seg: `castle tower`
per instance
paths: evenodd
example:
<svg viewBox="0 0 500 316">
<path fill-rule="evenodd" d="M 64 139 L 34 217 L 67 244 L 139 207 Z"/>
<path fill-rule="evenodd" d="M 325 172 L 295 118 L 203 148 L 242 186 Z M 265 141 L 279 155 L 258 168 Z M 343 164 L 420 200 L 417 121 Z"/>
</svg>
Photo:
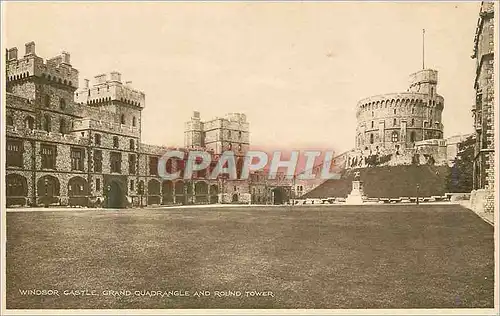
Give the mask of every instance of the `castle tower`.
<svg viewBox="0 0 500 316">
<path fill-rule="evenodd" d="M 200 114 L 198 111 L 194 111 L 190 121 L 185 123 L 185 133 L 184 131 L 185 139 L 185 147 L 190 148 L 204 147 L 203 123 L 200 119 Z"/>
</svg>

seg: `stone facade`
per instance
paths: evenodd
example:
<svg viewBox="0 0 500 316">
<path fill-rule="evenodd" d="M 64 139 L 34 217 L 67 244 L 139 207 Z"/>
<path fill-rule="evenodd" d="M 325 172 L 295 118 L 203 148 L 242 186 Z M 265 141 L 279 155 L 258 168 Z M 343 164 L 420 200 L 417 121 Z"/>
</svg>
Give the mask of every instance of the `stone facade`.
<svg viewBox="0 0 500 316">
<path fill-rule="evenodd" d="M 71 205 L 121 207 L 136 205 L 231 203 L 273 203 L 271 199 L 252 198 L 251 192 L 258 192 L 252 186 L 261 187 L 261 182 L 218 179 L 211 180 L 200 172 L 193 179 L 163 180 L 158 174 L 158 160 L 170 147 L 155 146 L 142 143 L 141 132 L 141 115 L 145 105 L 145 94 L 133 88 L 130 81 L 123 83 L 119 71 L 95 76 L 92 84 L 86 79 L 80 88 L 78 80 L 78 70 L 71 65 L 70 54 L 66 52 L 45 61 L 35 53 L 35 42 L 26 43 L 25 56 L 19 57 L 17 48 L 7 49 L 6 86 L 6 186 L 7 206 Z M 187 125 L 186 138 L 185 158 L 170 161 L 172 171 L 183 170 L 190 150 L 201 149 L 211 152 L 213 157 L 211 169 L 223 151 L 232 150 L 237 155 L 239 166 L 249 147 L 249 125 L 244 114 L 234 113 L 205 122 L 199 121 L 199 113 L 195 114 Z"/>
<path fill-rule="evenodd" d="M 474 87 L 476 91 L 476 96 L 472 111 L 474 116 L 475 137 L 476 141 L 475 148 L 473 184 L 474 189 L 471 195 L 472 208 L 480 212 L 494 212 L 495 157 L 494 98 L 494 87 L 495 89 L 494 77 L 494 2 L 482 2 L 481 4 L 474 42 L 474 48 L 472 58 L 476 59 L 476 75 L 474 81 Z"/>
</svg>

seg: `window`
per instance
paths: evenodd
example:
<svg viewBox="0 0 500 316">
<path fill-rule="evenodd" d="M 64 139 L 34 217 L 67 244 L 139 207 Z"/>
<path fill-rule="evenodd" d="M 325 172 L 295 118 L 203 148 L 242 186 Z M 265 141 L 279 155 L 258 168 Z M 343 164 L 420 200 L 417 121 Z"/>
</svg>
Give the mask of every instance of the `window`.
<svg viewBox="0 0 500 316">
<path fill-rule="evenodd" d="M 72 170 L 76 170 L 83 171 L 84 169 L 84 149 L 82 148 L 72 148 L 71 151 L 71 168 Z"/>
<path fill-rule="evenodd" d="M 95 145 L 100 146 L 101 144 L 101 135 L 99 134 L 95 134 L 94 137 L 94 141 Z"/>
<path fill-rule="evenodd" d="M 101 189 L 101 183 L 100 178 L 96 178 L 96 183 L 95 187 L 96 191 L 100 191 Z"/>
<path fill-rule="evenodd" d="M 370 144 L 373 144 L 374 142 L 374 135 L 372 134 L 370 134 Z"/>
<path fill-rule="evenodd" d="M 428 128 L 428 122 L 424 122 L 424 128 Z"/>
<path fill-rule="evenodd" d="M 60 109 L 63 110 L 66 108 L 66 103 L 65 99 L 61 98 L 59 101 Z"/>
<path fill-rule="evenodd" d="M 412 117 L 411 122 L 411 126 L 414 126 L 415 121 L 414 120 Z"/>
<path fill-rule="evenodd" d="M 434 95 L 434 89 L 432 86 L 430 89 L 430 96 L 433 97 Z"/>
<path fill-rule="evenodd" d="M 113 146 L 114 148 L 118 148 L 119 146 L 119 140 L 117 136 L 114 136 L 113 139 Z"/>
<path fill-rule="evenodd" d="M 44 97 L 44 105 L 47 107 L 51 106 L 50 105 L 50 97 L 47 93 Z"/>
<path fill-rule="evenodd" d="M 135 187 L 134 182 L 134 180 L 130 180 L 130 190 L 133 191 L 134 191 Z"/>
<path fill-rule="evenodd" d="M 25 127 L 30 130 L 33 130 L 34 128 L 34 118 L 31 116 L 27 116 L 25 119 Z"/>
<path fill-rule="evenodd" d="M 122 154 L 118 152 L 111 152 L 110 155 L 110 169 L 112 173 L 121 173 L 121 166 Z"/>
<path fill-rule="evenodd" d="M 43 129 L 45 131 L 50 132 L 51 128 L 51 119 L 49 115 L 47 114 L 44 115 L 42 130 Z"/>
<path fill-rule="evenodd" d="M 240 130 L 238 134 L 240 135 L 238 135 L 240 140 L 242 137 L 242 133 Z"/>
<path fill-rule="evenodd" d="M 392 142 L 398 142 L 398 134 L 395 130 L 393 133 L 392 131 Z"/>
<path fill-rule="evenodd" d="M 157 175 L 158 173 L 158 157 L 151 156 L 149 159 L 149 171 L 150 175 Z"/>
<path fill-rule="evenodd" d="M 374 128 L 374 121 L 371 121 L 371 128 Z"/>
<path fill-rule="evenodd" d="M 415 108 L 412 108 L 412 109 L 411 113 L 414 114 L 415 110 Z"/>
<path fill-rule="evenodd" d="M 130 150 L 134 150 L 135 148 L 135 143 L 134 139 L 130 139 L 130 143 L 129 141 L 130 145 Z"/>
<path fill-rule="evenodd" d="M 228 138 L 231 138 L 231 132 L 229 129 L 228 134 Z"/>
<path fill-rule="evenodd" d="M 6 162 L 7 166 L 11 166 L 22 167 L 23 165 L 23 148 L 22 141 L 20 140 L 7 140 L 6 147 L 7 151 L 6 156 Z"/>
<path fill-rule="evenodd" d="M 410 142 L 415 142 L 416 136 L 415 131 L 412 131 L 410 134 Z"/>
<path fill-rule="evenodd" d="M 61 118 L 60 120 L 59 133 L 64 134 L 66 134 L 66 122 L 64 118 Z"/>
<path fill-rule="evenodd" d="M 41 158 L 42 168 L 45 169 L 55 169 L 56 163 L 56 156 L 57 152 L 56 150 L 56 146 L 52 145 L 42 144 L 41 147 Z"/>
<path fill-rule="evenodd" d="M 233 144 L 229 143 L 228 148 L 230 150 L 232 150 L 232 145 Z"/>
<path fill-rule="evenodd" d="M 137 165 L 136 155 L 134 154 L 129 154 L 129 174 L 136 174 L 136 163 Z"/>
<path fill-rule="evenodd" d="M 6 118 L 6 125 L 9 126 L 13 126 L 14 124 L 13 117 L 11 115 L 7 115 Z"/>
<path fill-rule="evenodd" d="M 394 109 L 393 112 L 394 115 L 396 115 L 396 109 Z"/>
<path fill-rule="evenodd" d="M 393 126 L 396 126 L 397 124 L 397 119 L 394 119 L 393 122 Z"/>
<path fill-rule="evenodd" d="M 121 124 L 125 124 L 125 116 L 123 113 L 121 116 Z"/>
<path fill-rule="evenodd" d="M 132 126 L 134 126 L 135 127 L 137 123 L 136 122 L 136 117 L 134 116 L 132 120 Z"/>
<path fill-rule="evenodd" d="M 372 111 L 372 117 L 374 117 L 374 111 Z"/>
<path fill-rule="evenodd" d="M 102 151 L 100 150 L 94 150 L 93 161 L 94 161 L 93 166 L 94 164 L 94 172 L 102 172 L 102 159 L 103 161 L 102 155 Z"/>
</svg>

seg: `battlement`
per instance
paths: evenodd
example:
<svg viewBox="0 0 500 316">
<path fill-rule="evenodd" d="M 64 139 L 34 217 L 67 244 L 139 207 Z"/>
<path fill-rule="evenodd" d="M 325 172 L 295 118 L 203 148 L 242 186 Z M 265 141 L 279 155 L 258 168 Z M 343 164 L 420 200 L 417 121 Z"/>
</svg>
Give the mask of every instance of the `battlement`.
<svg viewBox="0 0 500 316">
<path fill-rule="evenodd" d="M 142 108 L 145 106 L 145 93 L 132 88 L 131 81 L 127 81 L 124 85 L 121 80 L 121 73 L 114 71 L 108 74 L 100 74 L 95 76 L 92 86 L 89 85 L 89 79 L 84 79 L 84 84 L 82 88 L 75 92 L 75 96 L 76 102 L 92 105 L 97 105 L 108 102 L 114 101 L 118 101 Z"/>
<path fill-rule="evenodd" d="M 417 72 L 410 74 L 409 78 L 410 88 L 411 89 L 415 86 L 426 83 L 435 84 L 439 83 L 438 82 L 438 72 L 437 70 L 429 69 L 424 69 Z"/>
<path fill-rule="evenodd" d="M 16 47 L 7 49 L 6 54 L 7 63 L 6 68 L 7 82 L 15 81 L 34 76 L 43 78 L 51 82 L 69 86 L 74 88 L 78 88 L 78 70 L 72 67 L 70 61 L 70 54 L 64 51 L 59 55 L 48 59 L 45 61 L 40 57 L 36 55 L 35 46 L 35 42 L 30 42 L 26 44 L 24 57 L 19 59 L 18 56 L 18 50 Z"/>
</svg>

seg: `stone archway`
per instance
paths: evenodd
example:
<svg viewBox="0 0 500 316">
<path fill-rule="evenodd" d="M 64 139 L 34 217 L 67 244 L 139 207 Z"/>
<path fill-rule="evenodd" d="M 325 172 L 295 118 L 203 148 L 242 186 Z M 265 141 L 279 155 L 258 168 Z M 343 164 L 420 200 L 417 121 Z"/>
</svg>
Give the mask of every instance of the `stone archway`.
<svg viewBox="0 0 500 316">
<path fill-rule="evenodd" d="M 210 187 L 210 202 L 211 204 L 215 204 L 219 202 L 218 196 L 219 190 L 217 185 L 216 184 L 212 184 Z"/>
<path fill-rule="evenodd" d="M 186 202 L 184 190 L 184 182 L 182 181 L 176 181 L 174 185 L 175 198 L 175 202 L 178 203 L 182 204 L 186 204 Z"/>
<path fill-rule="evenodd" d="M 205 204 L 209 202 L 208 192 L 209 188 L 208 184 L 204 181 L 197 181 L 195 184 L 194 193 L 195 191 L 195 202 L 198 203 Z"/>
<path fill-rule="evenodd" d="M 6 176 L 6 206 L 18 205 L 22 206 L 26 205 L 26 199 L 28 194 L 27 185 L 27 181 L 25 177 L 18 174 L 10 174 Z"/>
<path fill-rule="evenodd" d="M 89 201 L 88 198 L 88 185 L 86 180 L 81 177 L 77 176 L 72 178 L 68 181 L 68 188 L 69 206 L 88 206 Z"/>
<path fill-rule="evenodd" d="M 284 204 L 287 200 L 287 195 L 285 191 L 282 187 L 277 187 L 272 190 L 273 200 L 273 204 L 275 205 L 279 205 Z"/>
<path fill-rule="evenodd" d="M 238 193 L 234 193 L 232 196 L 232 202 L 234 203 L 238 203 L 239 199 Z"/>
<path fill-rule="evenodd" d="M 37 191 L 38 203 L 43 204 L 47 206 L 54 203 L 59 203 L 60 189 L 60 185 L 59 181 L 56 177 L 49 175 L 45 175 L 40 178 L 37 182 Z"/>
<path fill-rule="evenodd" d="M 122 189 L 121 184 L 114 180 L 111 180 L 108 186 L 107 199 L 107 207 L 110 208 L 121 208 L 124 206 L 124 202 L 125 194 Z"/>
<path fill-rule="evenodd" d="M 174 189 L 173 182 L 169 180 L 165 180 L 162 184 L 162 203 L 163 205 L 170 204 L 174 202 Z"/>
<path fill-rule="evenodd" d="M 161 194 L 160 183 L 159 181 L 155 179 L 151 179 L 148 183 L 148 191 L 147 204 L 150 205 L 156 204 L 160 204 L 160 198 Z"/>
</svg>

